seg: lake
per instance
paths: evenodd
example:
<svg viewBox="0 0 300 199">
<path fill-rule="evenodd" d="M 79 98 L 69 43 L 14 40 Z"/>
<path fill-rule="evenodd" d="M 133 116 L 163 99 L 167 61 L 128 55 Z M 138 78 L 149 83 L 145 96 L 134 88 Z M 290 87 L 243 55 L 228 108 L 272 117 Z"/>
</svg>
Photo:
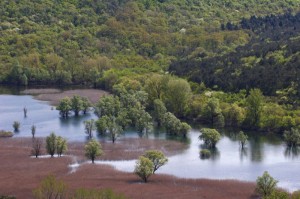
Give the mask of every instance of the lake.
<svg viewBox="0 0 300 199">
<path fill-rule="evenodd" d="M 264 171 L 268 171 L 275 179 L 279 180 L 279 186 L 292 191 L 300 189 L 300 159 L 298 151 L 289 151 L 279 137 L 275 136 L 266 136 L 260 133 L 252 132 L 247 132 L 249 140 L 244 151 L 240 149 L 239 143 L 235 140 L 236 130 L 219 130 L 222 134 L 222 138 L 213 154 L 211 158 L 202 160 L 199 156 L 202 142 L 197 139 L 200 134 L 199 127 L 194 127 L 188 135 L 188 148 L 181 153 L 170 157 L 168 164 L 160 168 L 157 173 L 169 174 L 184 178 L 235 179 L 249 181 L 255 181 L 257 177 L 262 175 Z M 58 111 L 47 102 L 34 99 L 32 95 L 22 95 L 0 94 L 0 129 L 13 131 L 12 122 L 17 121 L 21 122 L 20 132 L 16 133 L 14 137 L 31 137 L 31 125 L 36 125 L 36 136 L 41 137 L 47 137 L 52 131 L 64 137 L 69 141 L 86 141 L 87 137 L 84 131 L 83 121 L 97 118 L 92 112 L 79 117 L 71 117 L 67 119 L 60 118 Z M 144 136 L 150 139 L 169 139 L 162 130 L 155 129 L 154 132 L 144 135 L 140 135 L 133 130 L 127 131 L 121 136 L 126 138 Z M 120 170 L 132 172 L 134 168 L 135 160 L 129 161 L 97 161 L 102 164 L 111 164 Z M 25 106 L 28 111 L 26 119 L 23 112 Z"/>
</svg>

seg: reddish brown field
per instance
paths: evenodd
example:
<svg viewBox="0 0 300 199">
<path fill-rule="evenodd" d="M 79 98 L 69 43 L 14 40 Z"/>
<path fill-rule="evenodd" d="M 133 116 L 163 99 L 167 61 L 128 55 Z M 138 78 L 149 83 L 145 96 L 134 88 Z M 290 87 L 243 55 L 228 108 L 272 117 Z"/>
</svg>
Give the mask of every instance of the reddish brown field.
<svg viewBox="0 0 300 199">
<path fill-rule="evenodd" d="M 176 178 L 176 177 L 165 175 L 155 175 L 151 176 L 147 184 L 142 183 L 139 178 L 132 173 L 128 173 L 117 171 L 110 166 L 100 165 L 85 164 L 78 169 L 75 173 L 70 173 L 68 166 L 72 161 L 73 157 L 69 156 L 58 158 L 30 158 L 31 143 L 31 139 L 27 138 L 1 138 L 0 143 L 0 194 L 11 195 L 24 199 L 32 198 L 32 190 L 37 187 L 41 180 L 51 173 L 58 178 L 64 180 L 70 189 L 74 189 L 82 187 L 99 189 L 104 188 L 112 188 L 115 192 L 123 193 L 130 198 L 142 199 L 165 198 L 181 198 L 186 199 L 193 198 L 222 199 L 231 199 L 256 198 L 254 191 L 254 184 L 252 183 L 228 180 L 211 180 L 201 179 L 197 180 Z M 150 140 L 138 139 L 127 139 L 125 140 L 119 140 L 117 144 L 107 143 L 102 143 L 105 154 L 101 159 L 129 159 L 136 158 L 148 149 L 156 148 L 164 150 L 166 154 L 171 155 L 182 150 L 185 146 L 180 143 L 169 141 L 154 142 Z M 86 160 L 83 156 L 83 143 L 70 143 L 68 154 L 80 160 Z"/>
</svg>

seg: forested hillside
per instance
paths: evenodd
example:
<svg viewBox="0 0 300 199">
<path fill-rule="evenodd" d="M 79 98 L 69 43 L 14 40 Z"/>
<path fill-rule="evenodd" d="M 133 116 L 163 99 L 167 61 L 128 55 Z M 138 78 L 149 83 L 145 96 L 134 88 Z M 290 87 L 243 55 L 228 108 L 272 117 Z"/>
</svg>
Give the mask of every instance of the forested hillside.
<svg viewBox="0 0 300 199">
<path fill-rule="evenodd" d="M 296 82 L 299 44 L 299 14 L 295 15 L 299 10 L 300 0 L 186 0 L 68 0 L 2 0 L 0 4 L 0 83 L 25 84 L 92 84 L 108 89 L 125 77 L 138 79 L 148 72 L 163 73 L 171 68 L 176 74 L 186 76 L 194 81 L 203 82 L 211 87 L 217 86 L 226 90 L 235 91 L 241 88 L 261 87 L 266 94 L 274 94 L 275 90 L 288 87 L 291 79 Z M 276 77 L 273 83 L 272 74 L 279 75 L 288 71 L 291 75 L 287 77 Z M 266 81 L 274 87 L 269 89 Z M 274 16 L 263 18 L 270 14 Z M 273 66 L 277 70 L 270 70 Z"/>
</svg>

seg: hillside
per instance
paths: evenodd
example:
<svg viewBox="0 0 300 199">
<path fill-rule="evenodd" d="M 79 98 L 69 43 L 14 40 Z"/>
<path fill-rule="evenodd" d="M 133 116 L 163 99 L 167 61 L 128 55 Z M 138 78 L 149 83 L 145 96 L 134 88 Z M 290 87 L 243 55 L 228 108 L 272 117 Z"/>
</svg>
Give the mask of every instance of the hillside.
<svg viewBox="0 0 300 199">
<path fill-rule="evenodd" d="M 249 20 L 251 16 L 264 16 L 272 14 L 276 16 L 286 13 L 298 13 L 300 0 L 253 0 L 249 1 L 231 0 L 205 0 L 201 1 L 195 0 L 139 0 L 135 1 L 127 0 L 46 0 L 42 2 L 35 0 L 6 0 L 0 2 L 0 83 L 24 84 L 93 84 L 108 89 L 123 76 L 136 78 L 149 72 L 161 73 L 168 71 L 170 64 L 178 75 L 186 76 L 195 81 L 203 81 L 210 86 L 216 85 L 227 90 L 235 90 L 246 86 L 235 87 L 236 82 L 231 83 L 231 88 L 222 81 L 211 81 L 201 77 L 197 78 L 192 77 L 198 75 L 196 66 L 218 59 L 219 57 L 236 56 L 235 52 L 248 51 L 255 42 L 260 41 L 259 45 L 263 45 L 269 41 L 263 34 L 264 29 L 256 31 L 243 27 L 233 27 L 229 25 L 239 24 L 244 18 Z M 210 75 L 206 78 L 218 78 L 211 75 L 224 74 L 219 69 L 226 66 L 226 62 L 221 62 L 200 73 Z M 290 48 L 284 44 L 293 39 L 297 39 L 298 30 L 292 35 L 281 39 L 281 48 Z M 177 72 L 188 65 L 190 69 L 188 73 Z M 272 30 L 274 31 L 285 32 L 285 27 Z M 277 87 L 282 88 L 287 86 L 286 82 Z M 264 91 L 268 93 L 273 95 L 274 91 Z M 290 67 L 295 67 L 295 60 Z M 235 59 L 242 59 L 242 55 Z M 259 83 L 252 86 L 261 86 Z M 253 71 L 257 68 L 255 64 Z M 265 23 L 262 19 L 260 23 Z"/>
</svg>

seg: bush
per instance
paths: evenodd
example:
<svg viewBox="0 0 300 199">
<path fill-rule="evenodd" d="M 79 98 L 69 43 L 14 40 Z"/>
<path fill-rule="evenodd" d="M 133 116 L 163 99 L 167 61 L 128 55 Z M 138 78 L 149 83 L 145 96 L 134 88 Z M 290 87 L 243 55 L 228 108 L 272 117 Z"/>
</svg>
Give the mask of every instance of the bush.
<svg viewBox="0 0 300 199">
<path fill-rule="evenodd" d="M 211 154 L 210 150 L 206 149 L 202 149 L 200 152 L 200 157 L 201 159 L 205 159 L 210 158 Z"/>
</svg>

